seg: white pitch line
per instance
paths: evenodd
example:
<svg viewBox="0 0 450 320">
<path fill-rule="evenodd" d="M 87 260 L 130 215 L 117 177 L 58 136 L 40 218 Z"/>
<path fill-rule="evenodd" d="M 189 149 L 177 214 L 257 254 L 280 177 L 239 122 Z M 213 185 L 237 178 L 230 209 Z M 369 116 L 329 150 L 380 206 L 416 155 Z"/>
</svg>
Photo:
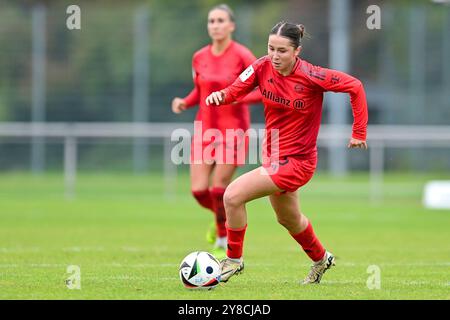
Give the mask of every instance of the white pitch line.
<svg viewBox="0 0 450 320">
<path fill-rule="evenodd" d="M 450 267 L 450 262 L 443 262 L 431 263 L 427 262 L 405 263 L 377 263 L 373 262 L 369 263 L 363 263 L 341 262 L 337 261 L 337 267 L 367 267 L 371 265 L 376 265 L 380 267 Z M 84 263 L 81 265 L 87 268 L 97 267 L 130 268 L 172 268 L 179 267 L 179 263 L 146 263 L 136 264 L 118 263 L 88 264 Z M 0 264 L 0 268 L 18 268 L 22 267 L 41 268 L 53 268 L 66 267 L 71 264 L 32 263 L 23 264 L 9 263 L 5 264 Z M 248 263 L 248 267 L 262 268 L 278 266 L 280 264 L 268 263 Z M 300 267 L 309 267 L 310 263 L 295 264 Z M 72 264 L 76 264 L 75 260 Z"/>
<path fill-rule="evenodd" d="M 105 251 L 105 248 L 103 247 L 69 247 L 61 249 L 66 252 L 83 252 L 87 251 L 89 252 L 93 251 L 96 252 Z"/>
<path fill-rule="evenodd" d="M 384 280 L 382 284 L 382 288 L 383 287 L 383 283 L 386 285 L 390 286 L 394 285 L 415 286 L 420 286 L 424 285 L 426 286 L 430 285 L 439 286 L 444 286 L 442 287 L 448 286 L 448 282 L 447 284 L 442 282 L 436 281 L 431 282 L 429 281 L 421 281 L 413 280 L 415 281 L 399 280 Z M 362 285 L 366 286 L 366 281 L 346 280 L 324 280 L 323 283 L 332 284 L 353 284 Z"/>
<path fill-rule="evenodd" d="M 0 247 L 0 253 L 15 253 L 38 252 L 52 252 L 56 251 L 71 252 L 95 252 L 112 251 L 137 252 L 143 252 L 147 251 L 150 253 L 161 253 L 169 250 L 166 248 L 158 248 L 157 250 L 153 250 L 150 248 L 142 248 L 129 246 L 125 246 L 116 248 L 107 248 L 100 246 L 87 247 L 73 246 L 74 247 L 54 248 L 47 248 L 45 249 L 37 247 L 23 247 L 25 248 L 17 247 Z"/>
<path fill-rule="evenodd" d="M 122 247 L 121 249 L 126 252 L 140 252 L 145 251 L 144 249 L 135 247 Z"/>
<path fill-rule="evenodd" d="M 41 250 L 41 248 L 37 247 L 31 247 L 27 248 L 15 247 L 10 248 L 6 247 L 0 247 L 0 253 L 10 253 L 29 252 L 40 252 Z"/>
</svg>

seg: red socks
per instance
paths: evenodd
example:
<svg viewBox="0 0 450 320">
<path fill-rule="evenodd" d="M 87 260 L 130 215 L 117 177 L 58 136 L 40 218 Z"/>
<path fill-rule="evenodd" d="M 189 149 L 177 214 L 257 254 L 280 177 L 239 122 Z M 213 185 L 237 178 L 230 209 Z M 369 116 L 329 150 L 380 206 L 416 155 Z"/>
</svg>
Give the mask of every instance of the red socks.
<svg viewBox="0 0 450 320">
<path fill-rule="evenodd" d="M 227 257 L 235 259 L 238 259 L 242 257 L 243 250 L 243 246 L 244 238 L 247 226 L 246 224 L 243 228 L 235 229 L 230 228 L 226 225 L 227 235 L 228 246 L 227 251 Z"/>
<path fill-rule="evenodd" d="M 308 225 L 305 230 L 296 235 L 291 235 L 302 247 L 306 254 L 315 262 L 319 261 L 323 258 L 325 254 L 325 250 L 319 240 L 316 236 L 311 224 L 308 220 Z"/>
<path fill-rule="evenodd" d="M 223 197 L 225 190 L 225 188 L 215 187 L 210 190 L 210 192 L 213 209 L 215 213 L 216 218 L 217 234 L 218 237 L 226 237 L 227 235 L 227 231 L 225 226 L 226 216 L 225 210 L 224 208 Z"/>
<path fill-rule="evenodd" d="M 209 209 L 213 211 L 214 211 L 212 204 L 212 201 L 209 190 L 207 188 L 206 190 L 198 191 L 192 191 L 192 193 L 195 198 L 202 207 Z"/>
<path fill-rule="evenodd" d="M 228 237 L 227 257 L 237 259 L 242 257 L 243 249 L 243 243 L 247 225 L 245 227 L 238 229 L 233 229 L 226 226 L 226 216 L 223 202 L 224 188 L 215 187 L 210 190 L 196 191 L 192 191 L 193 195 L 202 206 L 215 212 L 217 231 L 217 237 Z M 298 234 L 294 235 L 290 234 L 301 246 L 307 255 L 315 262 L 319 261 L 325 256 L 325 250 L 324 248 L 315 234 L 311 224 L 308 220 L 308 225 L 306 229 Z"/>
<path fill-rule="evenodd" d="M 210 190 L 206 189 L 201 191 L 192 191 L 193 195 L 201 206 L 205 208 L 209 209 L 215 213 L 215 217 L 217 229 L 217 237 L 223 237 L 227 236 L 227 233 L 225 225 L 226 217 L 223 201 L 223 196 L 226 188 L 215 187 Z"/>
<path fill-rule="evenodd" d="M 303 249 L 311 259 L 315 262 L 319 261 L 323 258 L 325 254 L 325 250 L 316 236 L 310 222 L 308 222 L 308 227 L 303 231 L 296 235 L 291 236 L 301 245 Z M 228 244 L 227 255 L 229 258 L 238 259 L 242 257 L 243 251 L 243 246 L 244 238 L 247 226 L 246 224 L 245 227 L 237 229 L 233 229 L 226 226 L 228 239 Z"/>
</svg>

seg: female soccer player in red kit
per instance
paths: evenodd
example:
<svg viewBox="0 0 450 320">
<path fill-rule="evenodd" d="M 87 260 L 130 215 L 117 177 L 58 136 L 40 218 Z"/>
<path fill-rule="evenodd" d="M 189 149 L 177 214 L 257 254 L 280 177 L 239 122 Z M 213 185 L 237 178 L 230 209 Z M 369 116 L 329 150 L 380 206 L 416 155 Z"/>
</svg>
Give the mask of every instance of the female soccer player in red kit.
<svg viewBox="0 0 450 320">
<path fill-rule="evenodd" d="M 194 133 L 194 138 L 192 142 L 190 171 L 191 175 L 191 187 L 192 193 L 200 205 L 214 212 L 215 216 L 215 228 L 207 234 L 208 242 L 215 242 L 213 253 L 218 257 L 225 257 L 226 243 L 225 213 L 223 203 L 223 195 L 227 186 L 230 182 L 238 164 L 236 161 L 237 155 L 242 149 L 236 150 L 233 161 L 227 161 L 224 156 L 226 152 L 208 154 L 203 152 L 212 142 L 219 145 L 224 151 L 228 146 L 226 141 L 222 141 L 204 138 L 202 133 L 210 129 L 220 130 L 222 137 L 226 136 L 226 129 L 241 129 L 246 132 L 250 125 L 250 116 L 247 103 L 261 102 L 261 94 L 256 90 L 237 103 L 225 106 L 220 109 L 212 109 L 206 106 L 205 99 L 212 92 L 231 84 L 238 75 L 250 64 L 257 60 L 248 48 L 232 40 L 232 34 L 235 29 L 234 16 L 230 8 L 226 5 L 218 5 L 209 10 L 207 28 L 213 43 L 200 49 L 194 54 L 192 63 L 194 88 L 190 94 L 184 98 L 175 97 L 172 102 L 172 109 L 174 113 L 179 113 L 188 108 L 199 105 L 199 109 L 196 116 L 196 124 L 201 124 L 201 134 Z M 195 153 L 194 150 L 201 150 Z"/>
<path fill-rule="evenodd" d="M 317 158 L 317 139 L 321 118 L 323 95 L 324 91 L 344 92 L 350 95 L 354 120 L 351 139 L 348 144 L 348 148 L 367 148 L 366 139 L 366 132 L 368 117 L 366 97 L 362 82 L 345 73 L 312 65 L 299 57 L 304 29 L 303 25 L 280 22 L 274 26 L 270 33 L 268 41 L 268 55 L 257 60 L 246 69 L 233 84 L 222 90 L 213 93 L 205 99 L 207 105 L 228 104 L 258 86 L 263 98 L 266 126 L 266 146 L 267 160 L 262 166 L 239 177 L 227 187 L 224 198 L 227 221 L 228 247 L 227 258 L 221 261 L 221 281 L 226 282 L 232 276 L 242 271 L 244 265 L 242 256 L 244 237 L 247 226 L 247 216 L 245 205 L 249 201 L 268 195 L 278 220 L 299 244 L 314 263 L 302 284 L 319 283 L 323 275 L 335 262 L 334 256 L 324 248 L 315 234 L 310 221 L 300 211 L 298 198 L 296 190 L 307 183 L 312 177 L 316 168 Z M 278 134 L 278 147 L 274 148 L 269 137 L 274 134 Z"/>
</svg>

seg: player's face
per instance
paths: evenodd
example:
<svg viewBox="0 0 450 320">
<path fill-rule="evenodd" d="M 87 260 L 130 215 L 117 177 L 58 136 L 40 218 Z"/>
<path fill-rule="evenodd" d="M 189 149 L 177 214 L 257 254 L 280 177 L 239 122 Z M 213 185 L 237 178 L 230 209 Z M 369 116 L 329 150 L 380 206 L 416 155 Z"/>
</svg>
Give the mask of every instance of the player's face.
<svg viewBox="0 0 450 320">
<path fill-rule="evenodd" d="M 207 26 L 209 35 L 212 40 L 220 41 L 230 37 L 235 28 L 235 24 L 230 19 L 229 15 L 225 10 L 216 9 L 209 12 L 208 17 L 208 22 Z"/>
<path fill-rule="evenodd" d="M 270 35 L 268 42 L 268 54 L 271 60 L 273 68 L 282 73 L 290 70 L 295 62 L 296 58 L 300 52 L 301 47 L 295 48 L 292 45 L 290 39 L 282 36 L 276 35 Z"/>
</svg>

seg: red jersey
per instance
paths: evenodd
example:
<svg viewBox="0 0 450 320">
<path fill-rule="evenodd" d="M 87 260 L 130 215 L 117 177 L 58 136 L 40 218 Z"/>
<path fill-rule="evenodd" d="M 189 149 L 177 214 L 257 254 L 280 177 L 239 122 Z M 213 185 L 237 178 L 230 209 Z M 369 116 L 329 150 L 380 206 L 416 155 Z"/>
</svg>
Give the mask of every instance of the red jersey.
<svg viewBox="0 0 450 320">
<path fill-rule="evenodd" d="M 220 109 L 207 107 L 205 103 L 206 97 L 211 93 L 219 90 L 231 84 L 256 58 L 249 49 L 234 41 L 232 41 L 221 55 L 217 56 L 212 54 L 212 45 L 208 45 L 199 50 L 194 54 L 192 63 L 194 87 L 193 91 L 184 99 L 188 108 L 199 104 L 199 109 L 196 116 L 196 121 L 202 121 L 203 130 L 211 128 L 215 128 L 220 130 L 225 136 L 225 129 L 240 129 L 247 130 L 250 125 L 250 115 L 247 103 L 261 102 L 261 94 L 256 90 L 247 96 L 238 103 L 231 105 L 224 105 Z"/>
<path fill-rule="evenodd" d="M 342 72 L 313 65 L 298 57 L 290 75 L 284 76 L 274 69 L 268 56 L 264 56 L 253 63 L 238 77 L 232 85 L 223 90 L 225 94 L 225 104 L 229 103 L 246 94 L 258 86 L 263 98 L 266 126 L 267 156 L 271 154 L 271 129 L 278 129 L 278 157 L 297 156 L 307 159 L 317 157 L 317 138 L 321 121 L 323 97 L 323 93 L 328 91 L 349 93 L 353 112 L 354 120 L 352 131 L 352 137 L 361 140 L 366 140 L 366 133 L 368 118 L 366 96 L 362 83 L 357 79 L 347 74 Z M 212 105 L 210 109 L 216 109 Z"/>
</svg>

